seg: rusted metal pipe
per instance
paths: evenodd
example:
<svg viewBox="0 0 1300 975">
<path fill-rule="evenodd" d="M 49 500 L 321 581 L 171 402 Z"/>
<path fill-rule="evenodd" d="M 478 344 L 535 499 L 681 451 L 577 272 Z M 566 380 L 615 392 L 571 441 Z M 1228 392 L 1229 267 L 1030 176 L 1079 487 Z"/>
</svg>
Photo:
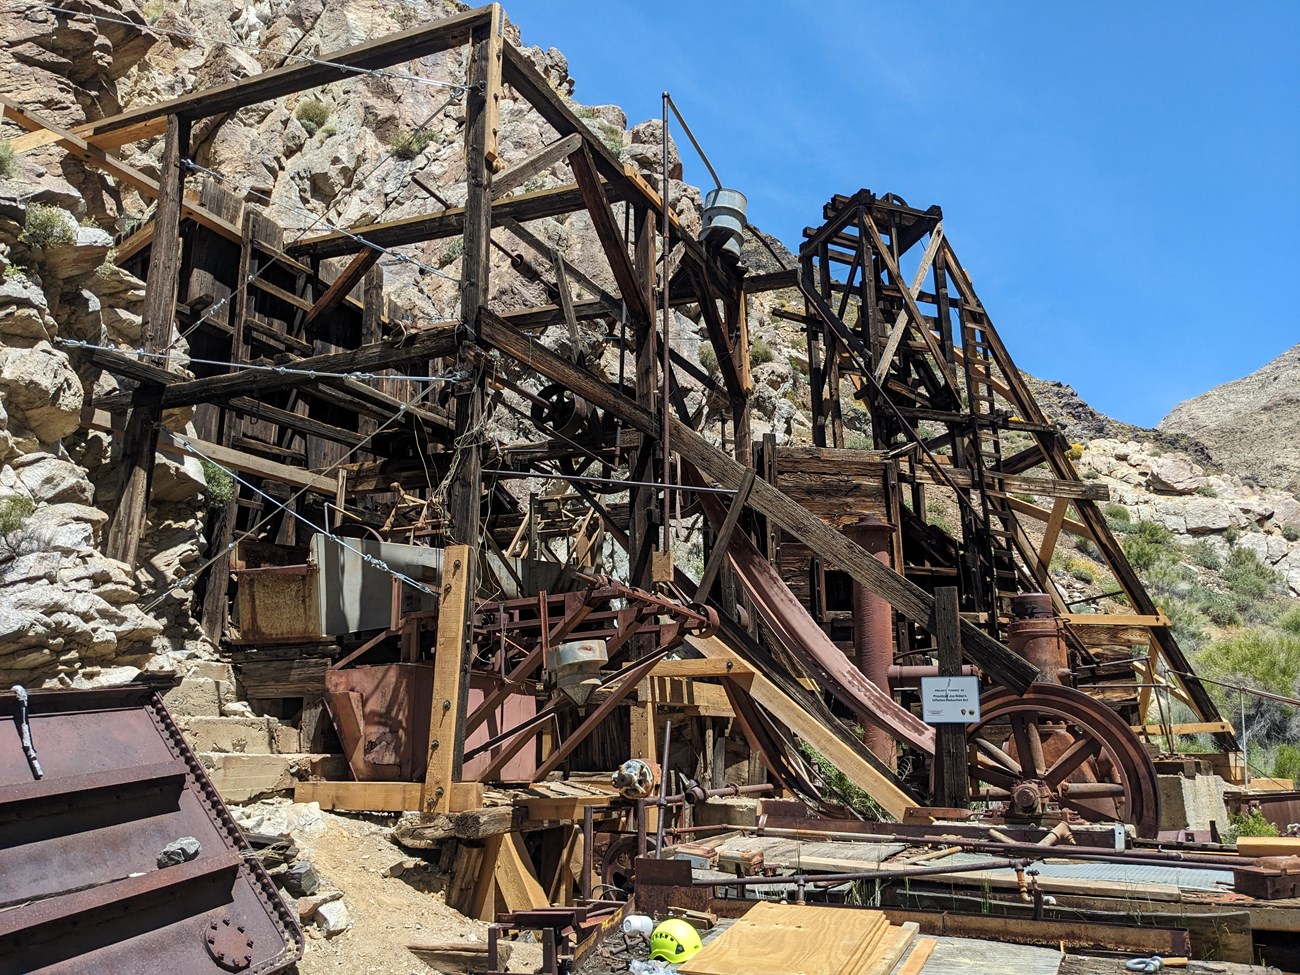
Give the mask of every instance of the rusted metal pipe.
<svg viewBox="0 0 1300 975">
<path fill-rule="evenodd" d="M 891 685 L 895 685 L 909 681 L 915 681 L 922 678 L 939 676 L 939 669 L 937 665 L 891 665 L 887 672 L 888 679 Z M 977 668 L 969 664 L 961 666 L 961 676 L 977 676 L 979 672 Z"/>
<path fill-rule="evenodd" d="M 852 590 L 854 629 L 854 648 L 857 667 L 868 679 L 886 694 L 890 693 L 889 672 L 893 662 L 893 611 L 889 601 L 855 581 Z M 844 529 L 845 534 L 884 566 L 892 567 L 892 524 L 875 515 L 868 515 Z M 859 720 L 864 730 L 864 742 L 873 754 L 892 769 L 896 768 L 896 746 L 892 737 L 877 726 L 868 715 L 860 715 Z"/>
<path fill-rule="evenodd" d="M 1034 861 L 1030 859 L 1005 859 L 973 864 L 939 865 L 908 869 L 881 870 L 850 873 L 822 874 L 801 874 L 770 877 L 742 877 L 724 880 L 694 880 L 692 885 L 696 887 L 737 887 L 786 885 L 835 884 L 860 880 L 894 880 L 914 877 L 1010 868 L 1022 870 Z"/>
<path fill-rule="evenodd" d="M 693 787 L 688 789 L 683 793 L 665 797 L 663 803 L 667 805 L 695 804 L 716 797 L 765 794 L 775 791 L 776 786 L 772 783 L 764 783 L 744 786 L 734 785 L 726 786 L 715 789 L 705 789 L 701 787 L 697 783 L 693 783 Z"/>
</svg>

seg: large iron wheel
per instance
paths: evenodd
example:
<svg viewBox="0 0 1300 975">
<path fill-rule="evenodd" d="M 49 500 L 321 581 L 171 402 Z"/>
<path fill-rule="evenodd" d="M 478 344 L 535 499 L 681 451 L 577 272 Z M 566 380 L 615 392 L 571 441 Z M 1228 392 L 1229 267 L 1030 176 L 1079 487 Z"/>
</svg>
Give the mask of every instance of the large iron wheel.
<svg viewBox="0 0 1300 975">
<path fill-rule="evenodd" d="M 1155 768 L 1144 746 L 1119 715 L 1103 702 L 1071 687 L 1036 682 L 1022 697 L 1004 688 L 990 691 L 981 698 L 981 722 L 968 728 L 971 798 L 1005 804 L 1009 813 L 1030 817 L 1054 804 L 1088 822 L 1120 821 L 1134 825 L 1140 837 L 1155 837 L 1159 827 L 1159 794 Z"/>
</svg>

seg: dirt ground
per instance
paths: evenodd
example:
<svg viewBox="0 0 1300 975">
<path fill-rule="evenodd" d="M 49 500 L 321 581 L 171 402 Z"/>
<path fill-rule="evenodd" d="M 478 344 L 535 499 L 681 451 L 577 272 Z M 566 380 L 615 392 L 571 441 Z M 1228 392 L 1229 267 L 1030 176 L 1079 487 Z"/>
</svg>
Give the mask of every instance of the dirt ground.
<svg viewBox="0 0 1300 975">
<path fill-rule="evenodd" d="M 271 834 L 292 833 L 301 859 L 309 859 L 321 877 L 323 891 L 339 889 L 353 925 L 348 931 L 327 939 L 311 921 L 304 922 L 305 954 L 296 970 L 299 975 L 427 975 L 436 971 L 407 950 L 407 944 L 467 942 L 487 943 L 487 924 L 464 916 L 445 905 L 436 872 L 421 865 L 406 869 L 397 878 L 386 873 L 395 863 L 411 861 L 413 856 L 392 843 L 388 826 L 320 811 L 317 805 L 272 800 L 231 809 L 245 830 Z M 516 943 L 510 962 L 510 972 L 532 972 L 541 963 L 540 945 Z M 285 897 L 295 911 L 297 903 Z"/>
</svg>

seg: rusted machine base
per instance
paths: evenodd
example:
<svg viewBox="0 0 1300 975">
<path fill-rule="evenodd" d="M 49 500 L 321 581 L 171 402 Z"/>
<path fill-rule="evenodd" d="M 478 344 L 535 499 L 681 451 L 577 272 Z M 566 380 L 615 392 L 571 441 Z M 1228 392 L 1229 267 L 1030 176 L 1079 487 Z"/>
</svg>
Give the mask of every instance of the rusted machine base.
<svg viewBox="0 0 1300 975">
<path fill-rule="evenodd" d="M 130 973 L 242 973 L 266 975 L 284 970 L 303 956 L 302 933 L 154 690 L 129 686 L 104 690 L 32 692 L 28 708 L 31 740 L 45 775 L 35 778 L 16 729 L 17 697 L 11 692 L 0 693 L 0 971 Z M 197 856 L 173 866 L 159 867 L 159 855 L 168 845 L 190 836 L 199 842 Z"/>
</svg>

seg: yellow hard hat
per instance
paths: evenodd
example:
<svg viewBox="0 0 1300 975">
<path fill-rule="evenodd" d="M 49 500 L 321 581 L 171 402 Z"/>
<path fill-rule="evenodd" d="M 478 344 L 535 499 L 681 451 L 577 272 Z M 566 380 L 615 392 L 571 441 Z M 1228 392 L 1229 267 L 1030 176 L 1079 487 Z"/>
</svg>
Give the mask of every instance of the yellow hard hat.
<svg viewBox="0 0 1300 975">
<path fill-rule="evenodd" d="M 674 963 L 682 962 L 690 958 L 702 949 L 702 944 L 698 933 L 692 925 L 682 919 L 669 919 L 660 923 L 654 930 L 650 938 L 650 959 Z"/>
</svg>

